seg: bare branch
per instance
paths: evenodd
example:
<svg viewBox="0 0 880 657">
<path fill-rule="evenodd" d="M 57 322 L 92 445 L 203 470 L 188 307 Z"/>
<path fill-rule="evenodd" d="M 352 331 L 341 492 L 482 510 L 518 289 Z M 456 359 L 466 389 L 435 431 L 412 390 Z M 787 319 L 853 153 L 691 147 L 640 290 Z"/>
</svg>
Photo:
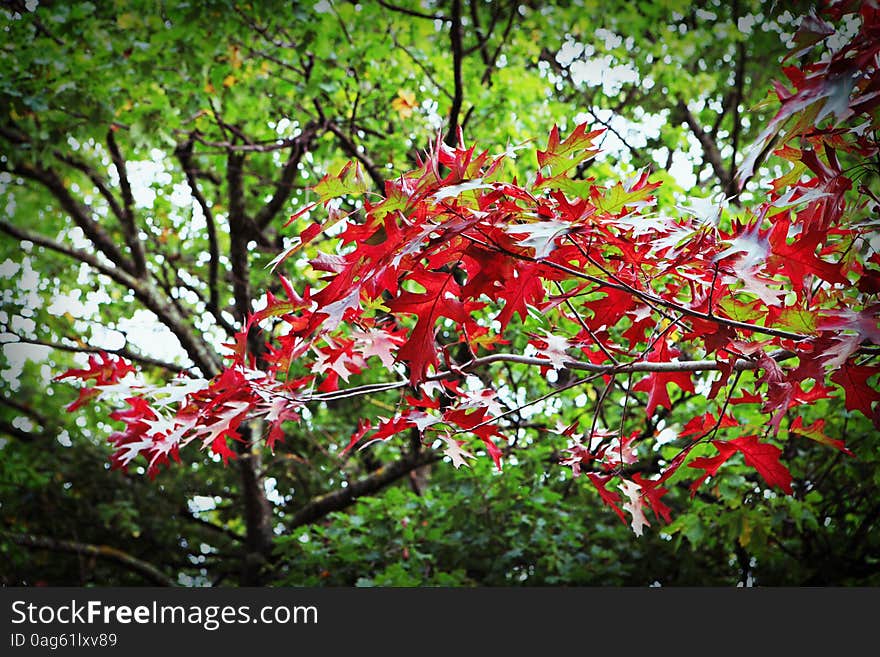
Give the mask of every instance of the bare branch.
<svg viewBox="0 0 880 657">
<path fill-rule="evenodd" d="M 25 442 L 31 442 L 40 439 L 47 438 L 46 434 L 28 432 L 14 426 L 10 423 L 2 420 L 0 420 L 0 434 L 4 434 Z"/>
<path fill-rule="evenodd" d="M 227 167 L 227 177 L 230 235 L 230 258 L 231 262 L 235 303 L 237 318 L 243 325 L 251 311 L 249 286 L 246 217 L 242 174 L 244 157 L 238 153 L 229 153 Z"/>
<path fill-rule="evenodd" d="M 88 353 L 92 354 L 102 352 L 113 354 L 144 365 L 162 368 L 180 374 L 192 375 L 186 367 L 140 354 L 127 347 L 115 349 L 109 349 L 91 346 L 70 345 L 38 339 L 33 339 L 18 336 L 18 343 L 23 343 L 47 347 L 52 349 L 74 353 Z M 6 343 L 14 346 L 17 342 Z"/>
<path fill-rule="evenodd" d="M 422 71 L 433 85 L 447 97 L 451 102 L 453 99 L 453 95 L 442 85 L 436 80 L 434 76 L 424 63 L 419 59 L 405 46 L 397 40 L 395 35 L 394 40 L 395 47 L 405 53 Z"/>
<path fill-rule="evenodd" d="M 125 240 L 130 250 L 134 264 L 134 274 L 140 278 L 144 277 L 147 271 L 143 245 L 139 237 L 134 214 L 134 200 L 124 158 L 123 158 L 114 134 L 116 127 L 112 125 L 107 135 L 107 142 L 112 161 L 117 172 L 123 200 L 123 210 L 120 218 Z"/>
<path fill-rule="evenodd" d="M 216 141 L 208 139 L 197 131 L 193 132 L 178 131 L 177 134 L 184 134 L 195 141 L 208 147 L 218 149 L 219 152 L 232 152 L 247 153 L 251 152 L 262 153 L 272 152 L 287 149 L 295 145 L 299 137 L 293 137 L 268 141 L 253 141 L 243 144 L 230 141 Z"/>
<path fill-rule="evenodd" d="M 157 291 L 149 282 L 136 278 L 126 271 L 103 262 L 94 254 L 67 246 L 37 233 L 16 227 L 6 221 L 0 221 L 0 230 L 21 240 L 25 240 L 63 254 L 89 265 L 126 288 L 132 290 L 137 298 L 150 310 L 177 336 L 188 355 L 205 376 L 210 377 L 220 371 L 220 361 L 204 342 L 195 335 L 182 316 Z"/>
<path fill-rule="evenodd" d="M 385 180 L 378 166 L 363 152 L 359 149 L 350 136 L 345 133 L 341 128 L 330 121 L 326 126 L 339 140 L 343 150 L 348 156 L 356 159 L 362 164 L 380 192 L 384 192 L 385 186 Z"/>
<path fill-rule="evenodd" d="M 207 304 L 207 308 L 218 321 L 223 320 L 220 314 L 219 301 L 218 274 L 219 266 L 219 251 L 215 220 L 212 211 L 199 187 L 192 159 L 192 140 L 180 145 L 174 151 L 181 164 L 192 195 L 199 205 L 205 219 L 209 245 L 209 264 L 208 284 L 209 298 Z"/>
<path fill-rule="evenodd" d="M 440 14 L 429 14 L 393 4 L 384 0 L 377 0 L 380 5 L 392 11 L 414 17 L 430 20 L 435 20 L 448 21 L 452 20 Z"/>
<path fill-rule="evenodd" d="M 491 79 L 496 63 L 509 36 L 516 16 L 518 12 L 518 5 L 514 1 L 511 5 L 511 9 L 505 29 L 498 44 L 486 65 L 484 73 L 481 79 L 483 85 L 491 86 Z"/>
<path fill-rule="evenodd" d="M 725 167 L 719 150 L 715 141 L 702 127 L 696 118 L 684 102 L 680 100 L 677 104 L 677 108 L 683 117 L 688 126 L 701 145 L 705 156 L 712 168 L 722 187 L 726 189 L 730 182 L 731 178 L 731 174 Z"/>
<path fill-rule="evenodd" d="M 54 170 L 36 167 L 25 164 L 18 164 L 13 168 L 13 172 L 23 177 L 40 183 L 54 196 L 64 210 L 92 243 L 112 262 L 121 269 L 132 275 L 136 275 L 136 268 L 122 253 L 117 247 L 113 238 L 95 221 L 91 217 L 91 209 L 84 205 L 72 196 L 62 180 Z"/>
<path fill-rule="evenodd" d="M 117 548 L 105 545 L 97 545 L 30 534 L 17 534 L 3 531 L 2 536 L 21 546 L 58 552 L 66 552 L 106 559 L 114 562 L 140 575 L 146 580 L 154 585 L 171 587 L 176 586 L 174 581 L 154 565 L 147 562 Z"/>
<path fill-rule="evenodd" d="M 463 102 L 463 91 L 462 64 L 463 58 L 461 0 L 452 0 L 451 9 L 450 44 L 453 62 L 454 92 L 452 103 L 449 114 L 449 128 L 444 142 L 451 147 L 457 146 L 457 137 L 459 118 Z"/>
<path fill-rule="evenodd" d="M 216 524 L 198 516 L 190 512 L 188 509 L 185 508 L 180 511 L 180 515 L 186 520 L 217 533 L 221 534 L 234 541 L 239 542 L 243 542 L 246 538 L 233 530 L 221 525 Z"/>
<path fill-rule="evenodd" d="M 107 185 L 106 181 L 100 176 L 96 170 L 86 163 L 73 157 L 66 153 L 55 151 L 54 156 L 63 162 L 85 174 L 108 204 L 112 213 L 121 220 L 123 219 L 123 210 L 115 196 Z"/>
<path fill-rule="evenodd" d="M 414 455 L 409 455 L 395 462 L 381 467 L 366 477 L 351 483 L 346 487 L 313 499 L 296 513 L 286 528 L 288 532 L 298 527 L 315 522 L 332 512 L 342 510 L 355 502 L 358 497 L 367 496 L 377 492 L 415 469 L 440 460 L 441 454 L 427 449 Z"/>
<path fill-rule="evenodd" d="M 276 184 L 272 198 L 259 210 L 254 219 L 257 226 L 262 230 L 276 217 L 290 196 L 297 173 L 299 164 L 311 145 L 318 131 L 318 125 L 313 122 L 306 125 L 298 136 L 294 139 L 287 161 L 282 169 L 281 176 Z"/>
<path fill-rule="evenodd" d="M 601 365 L 570 359 L 562 361 L 562 367 L 572 370 L 590 372 L 596 375 L 659 372 L 694 372 L 717 371 L 728 366 L 726 364 L 711 360 L 655 362 L 642 360 L 614 365 Z M 462 373 L 497 362 L 515 363 L 545 368 L 554 368 L 554 363 L 549 359 L 506 353 L 498 353 L 470 360 L 453 370 L 444 370 L 427 377 L 426 381 L 438 381 L 443 379 L 460 377 Z M 372 394 L 377 392 L 403 388 L 411 384 L 407 379 L 379 384 L 368 384 L 326 393 L 320 393 L 298 401 L 307 403 L 314 402 L 327 402 L 340 399 Z M 754 370 L 759 368 L 758 364 L 752 360 L 738 359 L 733 366 L 734 371 Z M 776 361 L 781 361 L 795 357 L 794 353 L 786 351 L 778 351 L 769 355 Z M 580 385 L 587 380 L 579 380 L 570 385 Z M 559 392 L 561 388 L 553 392 Z"/>
<path fill-rule="evenodd" d="M 38 245 L 68 256 L 78 261 L 89 265 L 125 287 L 132 287 L 136 281 L 127 271 L 116 266 L 112 263 L 108 263 L 101 260 L 92 252 L 74 248 L 51 239 L 43 235 L 14 225 L 6 221 L 0 220 L 0 231 L 5 233 L 22 241 L 28 241 Z"/>
<path fill-rule="evenodd" d="M 746 55 L 745 42 L 739 42 L 737 50 L 737 58 L 735 72 L 734 92 L 731 102 L 733 114 L 731 137 L 732 150 L 729 168 L 732 173 L 736 171 L 736 161 L 739 145 L 739 140 L 742 130 L 739 107 L 742 101 L 744 85 Z M 738 197 L 738 192 L 735 175 L 731 175 L 724 196 L 733 197 Z"/>
</svg>

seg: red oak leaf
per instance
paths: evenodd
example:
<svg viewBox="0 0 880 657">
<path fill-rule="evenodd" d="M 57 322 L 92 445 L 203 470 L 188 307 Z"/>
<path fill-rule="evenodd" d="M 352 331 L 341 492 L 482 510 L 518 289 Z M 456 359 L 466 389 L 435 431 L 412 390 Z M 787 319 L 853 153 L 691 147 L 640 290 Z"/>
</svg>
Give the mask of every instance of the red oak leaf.
<svg viewBox="0 0 880 657">
<path fill-rule="evenodd" d="M 603 501 L 618 515 L 624 524 L 629 524 L 624 513 L 618 505 L 620 498 L 619 494 L 606 488 L 607 483 L 613 478 L 610 476 L 604 476 L 594 473 L 587 473 L 587 476 L 594 485 Z"/>
<path fill-rule="evenodd" d="M 838 439 L 834 439 L 828 436 L 824 432 L 825 419 L 818 419 L 811 425 L 807 427 L 803 425 L 803 421 L 801 417 L 797 417 L 790 427 L 789 430 L 791 434 L 798 435 L 805 437 L 825 445 L 833 447 L 841 451 L 850 456 L 854 456 L 853 452 L 845 447 L 845 441 Z"/>
<path fill-rule="evenodd" d="M 880 399 L 880 393 L 868 384 L 868 379 L 880 373 L 880 367 L 858 366 L 848 361 L 836 372 L 829 378 L 844 389 L 845 399 L 845 405 L 848 410 L 858 410 L 869 418 L 873 417 L 872 403 Z"/>
<path fill-rule="evenodd" d="M 770 486 L 776 485 L 788 494 L 792 493 L 791 483 L 792 479 L 789 470 L 778 461 L 782 451 L 778 448 L 767 443 L 759 443 L 757 436 L 745 436 L 727 442 L 743 453 L 746 464 L 752 465 Z"/>
<path fill-rule="evenodd" d="M 650 417 L 658 405 L 671 410 L 671 403 L 667 389 L 667 384 L 672 383 L 685 392 L 695 392 L 694 386 L 690 372 L 655 372 L 638 382 L 632 389 L 638 392 L 649 392 L 649 397 L 645 413 Z M 669 363 L 682 352 L 669 346 L 664 338 L 654 348 L 647 358 L 648 362 L 663 363 Z"/>
</svg>

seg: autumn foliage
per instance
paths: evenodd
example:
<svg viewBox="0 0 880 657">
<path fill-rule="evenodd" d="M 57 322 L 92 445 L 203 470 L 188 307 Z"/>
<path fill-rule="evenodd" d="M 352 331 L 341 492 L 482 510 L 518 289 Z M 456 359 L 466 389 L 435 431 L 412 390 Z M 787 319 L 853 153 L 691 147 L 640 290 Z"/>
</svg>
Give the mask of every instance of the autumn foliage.
<svg viewBox="0 0 880 657">
<path fill-rule="evenodd" d="M 775 94 L 778 110 L 740 168 L 740 191 L 731 198 L 659 208 L 650 170 L 620 181 L 598 181 L 588 176 L 602 131 L 581 124 L 565 132 L 554 125 L 545 143 L 495 152 L 468 145 L 462 133 L 453 147 L 439 138 L 428 146 L 417 169 L 386 181 L 383 196 L 375 194 L 356 163 L 325 177 L 313 188 L 318 200 L 290 218 L 300 235 L 272 264 L 280 270 L 312 251 L 310 268 L 323 274 L 318 285 L 296 289 L 281 275 L 282 294 L 271 294 L 229 347 L 226 368 L 214 379 L 181 378 L 159 388 L 122 382 L 130 365 L 107 356 L 62 376 L 87 382 L 71 410 L 102 397 L 122 394 L 127 406 L 110 414 L 123 427 L 110 437 L 118 467 L 144 457 L 152 475 L 191 442 L 228 460 L 241 423 L 260 418 L 269 449 L 283 438 L 283 423 L 302 420 L 310 406 L 349 397 L 397 392 L 397 407 L 389 416 L 363 420 L 342 449 L 368 449 L 372 443 L 416 436 L 425 449 L 438 449 L 458 468 L 483 450 L 499 469 L 523 430 L 509 420 L 528 406 L 541 406 L 531 439 L 558 443 L 558 463 L 592 483 L 603 501 L 638 534 L 655 519 L 671 518 L 662 496 L 681 480 L 695 493 L 731 459 L 742 459 L 767 485 L 788 494 L 798 486 L 781 458 L 785 442 L 809 439 L 851 455 L 841 438 L 824 434 L 824 421 L 804 422 L 800 410 L 823 398 L 841 397 L 846 409 L 864 414 L 880 429 L 878 375 L 880 256 L 874 250 L 878 201 L 860 181 L 878 154 L 880 11 L 869 4 L 836 3 L 825 18 L 804 19 Z M 656 459 L 652 447 L 659 433 L 649 419 L 668 415 L 682 396 L 704 398 L 703 411 L 672 422 L 679 451 L 672 459 Z M 579 386 L 595 390 L 592 412 L 571 423 L 557 421 L 547 400 Z M 547 394 L 522 401 L 503 365 L 531 367 L 551 384 Z M 820 46 L 835 30 L 830 21 L 857 10 L 862 23 L 846 45 L 830 52 Z M 753 192 L 745 188 L 767 158 L 783 172 Z M 510 176 L 509 160 L 530 157 L 536 168 L 525 180 Z M 619 421 L 606 427 L 599 412 L 604 404 L 620 409 Z M 386 372 L 376 383 L 360 381 L 366 370 Z"/>
</svg>

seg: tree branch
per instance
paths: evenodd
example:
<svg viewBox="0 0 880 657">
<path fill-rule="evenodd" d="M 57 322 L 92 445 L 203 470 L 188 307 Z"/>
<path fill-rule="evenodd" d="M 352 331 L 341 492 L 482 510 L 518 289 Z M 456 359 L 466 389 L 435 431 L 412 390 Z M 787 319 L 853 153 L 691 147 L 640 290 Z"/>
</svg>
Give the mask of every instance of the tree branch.
<svg viewBox="0 0 880 657">
<path fill-rule="evenodd" d="M 151 311 L 176 335 L 185 351 L 206 377 L 210 377 L 220 371 L 220 362 L 216 355 L 209 350 L 205 343 L 194 335 L 183 317 L 159 295 L 155 288 L 149 282 L 137 278 L 125 271 L 102 262 L 92 253 L 69 247 L 44 236 L 12 225 L 4 221 L 0 221 L 0 231 L 66 255 L 91 266 L 126 288 L 132 290 L 137 298 Z"/>
<path fill-rule="evenodd" d="M 218 273 L 219 267 L 219 250 L 215 220 L 212 211 L 200 189 L 192 160 L 192 151 L 193 143 L 191 139 L 184 144 L 180 144 L 175 150 L 175 154 L 180 162 L 192 195 L 201 209 L 206 222 L 206 227 L 209 245 L 209 262 L 208 285 L 209 297 L 206 307 L 218 321 L 222 321 L 219 305 Z"/>
<path fill-rule="evenodd" d="M 428 14 L 404 7 L 398 6 L 384 0 L 377 0 L 381 6 L 392 11 L 414 17 L 432 20 L 450 21 L 451 19 L 440 14 Z"/>
<path fill-rule="evenodd" d="M 499 42 L 485 68 L 481 81 L 483 85 L 491 86 L 491 78 L 498 58 L 504 45 L 508 38 L 518 11 L 518 4 L 514 2 L 511 5 L 511 9 L 506 26 Z"/>
<path fill-rule="evenodd" d="M 727 365 L 713 360 L 701 360 L 658 362 L 642 360 L 613 365 L 602 365 L 570 359 L 562 361 L 562 368 L 599 374 L 667 372 L 696 372 L 720 370 Z M 497 362 L 508 362 L 532 366 L 553 368 L 554 364 L 550 359 L 525 356 L 519 354 L 497 353 L 471 360 L 452 370 L 443 370 L 427 377 L 426 381 L 436 381 L 460 376 L 461 372 L 465 372 Z M 306 403 L 313 402 L 325 402 L 401 388 L 411 384 L 407 379 L 379 384 L 368 384 L 326 393 L 321 393 L 299 400 Z M 734 371 L 752 370 L 759 369 L 759 365 L 754 361 L 738 359 L 733 366 Z M 782 361 L 797 355 L 787 351 L 779 351 L 769 355 L 776 361 Z"/>
<path fill-rule="evenodd" d="M 122 253 L 117 247 L 114 240 L 103 229 L 99 224 L 90 217 L 90 209 L 83 205 L 72 196 L 57 173 L 50 169 L 22 164 L 18 164 L 13 168 L 13 172 L 42 184 L 56 199 L 64 210 L 100 252 L 121 269 L 132 275 L 136 276 L 136 268 Z"/>
<path fill-rule="evenodd" d="M 731 175 L 729 171 L 725 168 L 720 152 L 714 139 L 704 130 L 688 107 L 684 101 L 678 101 L 677 108 L 682 115 L 688 126 L 701 145 L 705 156 L 712 167 L 715 174 L 719 180 L 722 187 L 726 189 L 730 183 Z"/>
<path fill-rule="evenodd" d="M 282 170 L 280 178 L 276 184 L 272 198 L 256 214 L 254 221 L 262 231 L 277 215 L 289 198 L 298 169 L 299 164 L 311 145 L 318 131 L 318 125 L 312 122 L 306 125 L 300 134 L 294 140 L 287 161 Z"/>
<path fill-rule="evenodd" d="M 51 250 L 68 256 L 78 261 L 89 265 L 125 287 L 134 287 L 136 280 L 127 271 L 116 266 L 112 263 L 102 262 L 94 253 L 71 247 L 46 237 L 41 234 L 16 226 L 6 221 L 0 220 L 0 231 L 5 233 L 22 241 L 28 241 Z"/>
<path fill-rule="evenodd" d="M 117 172 L 123 200 L 123 206 L 120 218 L 125 241 L 130 250 L 134 264 L 134 273 L 139 279 L 147 274 L 146 262 L 143 245 L 139 237 L 134 214 L 134 200 L 125 162 L 115 138 L 113 125 L 108 131 L 107 142 L 112 161 Z"/>
<path fill-rule="evenodd" d="M 227 177 L 230 235 L 230 259 L 232 271 L 232 278 L 237 319 L 243 326 L 252 310 L 251 305 L 248 265 L 248 232 L 246 226 L 246 214 L 244 202 L 243 175 L 243 166 L 244 156 L 238 153 L 229 153 L 227 167 Z"/>
<path fill-rule="evenodd" d="M 96 170 L 86 163 L 76 159 L 65 153 L 55 151 L 54 156 L 60 161 L 78 170 L 86 175 L 101 195 L 106 200 L 111 211 L 118 219 L 123 220 L 123 210 L 115 196 L 107 185 L 105 180 L 100 176 Z"/>
<path fill-rule="evenodd" d="M 449 126 L 445 141 L 448 146 L 453 147 L 457 146 L 457 138 L 459 118 L 463 102 L 463 91 L 462 68 L 463 54 L 462 39 L 461 0 L 452 0 L 451 9 L 450 44 L 453 61 L 454 93 L 449 115 Z"/>
<path fill-rule="evenodd" d="M 737 187 L 735 173 L 737 165 L 736 161 L 739 144 L 739 140 L 742 129 L 739 106 L 742 102 L 744 85 L 746 53 L 745 42 L 739 42 L 737 50 L 737 59 L 735 73 L 734 93 L 731 101 L 733 114 L 732 115 L 731 143 L 732 149 L 729 168 L 730 176 L 725 192 L 725 196 L 737 198 L 739 191 Z"/>
<path fill-rule="evenodd" d="M 187 509 L 182 509 L 180 513 L 183 518 L 188 521 L 217 533 L 221 534 L 234 541 L 240 543 L 246 541 L 244 537 L 231 529 L 214 523 L 204 519 L 192 513 Z"/>
<path fill-rule="evenodd" d="M 192 376 L 188 369 L 182 366 L 139 354 L 126 347 L 115 349 L 109 349 L 97 347 L 68 345 L 44 340 L 26 338 L 17 336 L 19 343 L 23 343 L 47 347 L 52 349 L 74 353 L 83 353 L 92 354 L 103 352 L 116 355 L 141 364 L 153 367 L 159 367 L 178 374 L 184 374 Z M 17 342 L 10 342 L 5 344 L 13 345 Z"/>
<path fill-rule="evenodd" d="M 415 469 L 440 460 L 441 454 L 428 450 L 414 455 L 410 455 L 388 465 L 383 466 L 364 478 L 351 483 L 345 488 L 341 488 L 313 499 L 296 513 L 286 528 L 287 533 L 300 526 L 315 522 L 332 512 L 342 510 L 356 501 L 358 497 L 372 495 Z"/>
<path fill-rule="evenodd" d="M 382 174 L 378 166 L 365 153 L 358 149 L 352 138 L 333 122 L 328 122 L 327 127 L 339 140 L 343 150 L 348 156 L 357 159 L 364 167 L 380 193 L 385 191 L 385 178 Z"/>
<path fill-rule="evenodd" d="M 101 558 L 112 561 L 140 575 L 149 582 L 155 585 L 169 587 L 177 586 L 175 582 L 157 567 L 117 548 L 105 545 L 97 545 L 30 534 L 18 534 L 3 531 L 2 536 L 21 546 L 58 552 L 65 552 Z"/>
<path fill-rule="evenodd" d="M 2 420 L 0 420 L 0 434 L 5 434 L 13 437 L 25 442 L 29 442 L 46 437 L 45 434 L 28 432 L 14 426 L 10 423 Z"/>
</svg>

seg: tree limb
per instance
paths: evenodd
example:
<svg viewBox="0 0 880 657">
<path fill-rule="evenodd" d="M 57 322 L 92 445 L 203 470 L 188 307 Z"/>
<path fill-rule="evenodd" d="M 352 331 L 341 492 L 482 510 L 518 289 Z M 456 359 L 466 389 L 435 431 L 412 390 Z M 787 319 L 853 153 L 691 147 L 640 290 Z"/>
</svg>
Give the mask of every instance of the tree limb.
<svg viewBox="0 0 880 657">
<path fill-rule="evenodd" d="M 688 107 L 685 102 L 679 101 L 676 106 L 690 129 L 701 145 L 705 156 L 712 168 L 722 187 L 726 189 L 730 183 L 731 175 L 724 165 L 720 152 L 714 139 L 704 130 Z"/>
<path fill-rule="evenodd" d="M 209 350 L 205 343 L 195 336 L 183 317 L 163 298 L 149 282 L 135 277 L 126 271 L 103 262 L 94 254 L 67 246 L 37 233 L 16 227 L 7 222 L 0 220 L 0 231 L 66 255 L 91 266 L 126 288 L 131 290 L 147 309 L 151 311 L 174 333 L 189 356 L 206 377 L 210 377 L 220 371 L 220 362 L 216 355 Z"/>
<path fill-rule="evenodd" d="M 451 19 L 439 14 L 429 14 L 393 4 L 384 0 L 377 0 L 381 6 L 392 11 L 414 17 L 432 20 L 450 21 Z"/>
<path fill-rule="evenodd" d="M 351 483 L 346 487 L 335 490 L 322 496 L 314 498 L 296 513 L 286 528 L 287 533 L 300 526 L 315 522 L 332 512 L 342 510 L 356 501 L 358 497 L 370 495 L 377 492 L 415 469 L 440 460 L 441 454 L 430 450 L 413 455 L 409 455 L 393 463 L 381 467 L 366 477 Z"/>
<path fill-rule="evenodd" d="M 638 372 L 696 372 L 721 370 L 725 365 L 713 360 L 701 360 L 658 362 L 641 360 L 613 365 L 602 365 L 570 359 L 562 361 L 562 367 L 573 370 L 605 375 Z M 507 353 L 496 353 L 486 356 L 473 359 L 452 370 L 443 370 L 427 377 L 426 381 L 438 381 L 443 379 L 459 377 L 462 373 L 497 362 L 507 362 L 539 367 L 555 367 L 550 359 Z M 300 400 L 306 403 L 313 402 L 325 402 L 401 388 L 411 384 L 407 379 L 379 384 L 368 384 L 326 393 L 319 393 Z M 755 370 L 761 367 L 754 361 L 738 359 L 733 366 L 733 371 Z M 779 351 L 770 355 L 774 360 L 781 361 L 796 356 L 793 352 Z"/>
<path fill-rule="evenodd" d="M 733 174 L 736 170 L 736 161 L 739 144 L 739 140 L 742 129 L 739 106 L 742 102 L 744 85 L 746 53 L 745 42 L 739 42 L 737 50 L 737 59 L 735 71 L 734 93 L 731 101 L 733 113 L 732 117 L 731 142 L 732 150 L 729 168 L 731 174 L 725 192 L 726 197 L 738 198 L 739 191 L 736 182 L 736 178 Z"/>
<path fill-rule="evenodd" d="M 140 575 L 149 582 L 155 585 L 169 587 L 177 586 L 175 582 L 157 567 L 117 548 L 105 545 L 97 545 L 30 534 L 18 534 L 3 531 L 2 536 L 21 546 L 58 552 L 65 552 L 101 558 L 114 562 Z"/>
<path fill-rule="evenodd" d="M 13 437 L 25 442 L 29 442 L 46 437 L 45 434 L 28 432 L 17 427 L 6 421 L 0 420 L 0 434 L 5 434 Z"/>
<path fill-rule="evenodd" d="M 53 155 L 60 161 L 78 170 L 86 175 L 101 195 L 106 200 L 111 211 L 118 219 L 123 220 L 123 210 L 115 196 L 107 185 L 106 181 L 100 176 L 97 171 L 85 162 L 74 158 L 68 154 L 56 150 Z"/>
<path fill-rule="evenodd" d="M 85 353 L 92 354 L 103 352 L 116 355 L 141 364 L 153 367 L 159 367 L 180 374 L 192 375 L 186 367 L 164 361 L 139 354 L 126 347 L 115 349 L 109 349 L 97 347 L 68 345 L 44 340 L 26 338 L 18 336 L 18 343 L 23 343 L 40 346 L 44 346 L 52 349 L 74 353 Z M 16 342 L 4 343 L 13 346 Z"/>
<path fill-rule="evenodd" d="M 505 29 L 498 44 L 486 65 L 481 81 L 483 85 L 491 86 L 491 78 L 497 61 L 502 49 L 508 38 L 512 28 L 514 20 L 518 11 L 518 4 L 514 1 L 511 5 L 511 9 Z"/>
<path fill-rule="evenodd" d="M 299 164 L 311 145 L 318 131 L 318 125 L 312 122 L 306 125 L 301 132 L 294 140 L 287 161 L 283 167 L 280 178 L 276 184 L 272 198 L 257 212 L 254 221 L 260 230 L 264 229 L 277 215 L 289 198 L 298 169 Z"/>
<path fill-rule="evenodd" d="M 40 183 L 54 196 L 64 210 L 100 252 L 121 269 L 132 275 L 136 276 L 136 269 L 131 261 L 127 259 L 117 247 L 112 237 L 95 221 L 90 216 L 90 210 L 72 196 L 57 173 L 50 169 L 22 164 L 17 164 L 12 171 L 26 178 Z"/>
<path fill-rule="evenodd" d="M 359 149 L 350 136 L 345 133 L 342 129 L 333 122 L 328 122 L 327 127 L 339 140 L 343 150 L 348 156 L 356 159 L 363 165 L 379 192 L 384 192 L 385 188 L 385 178 L 382 174 L 378 166 L 363 152 Z"/>
<path fill-rule="evenodd" d="M 192 513 L 187 509 L 181 509 L 181 516 L 186 520 L 217 533 L 221 534 L 232 540 L 240 543 L 245 541 L 245 537 L 226 527 L 214 523 L 204 519 Z"/>
<path fill-rule="evenodd" d="M 463 58 L 461 0 L 452 0 L 451 9 L 450 44 L 453 62 L 454 92 L 452 103 L 449 114 L 449 126 L 445 141 L 448 146 L 455 147 L 458 141 L 457 137 L 459 118 L 463 102 L 462 62 Z"/>
<path fill-rule="evenodd" d="M 51 250 L 68 256 L 78 261 L 89 265 L 125 287 L 131 287 L 137 282 L 127 271 L 111 263 L 102 262 L 94 253 L 71 247 L 37 233 L 14 225 L 4 220 L 0 220 L 0 230 L 22 241 L 28 241 Z"/>
<path fill-rule="evenodd" d="M 184 144 L 180 144 L 175 150 L 175 154 L 180 162 L 192 195 L 200 207 L 205 218 L 209 245 L 208 282 L 209 299 L 206 305 L 208 310 L 220 321 L 219 294 L 218 282 L 219 260 L 219 250 L 215 220 L 212 211 L 199 187 L 192 159 L 192 150 L 193 142 L 190 140 Z"/>
<path fill-rule="evenodd" d="M 124 238 L 130 250 L 134 265 L 134 274 L 141 279 L 147 272 L 145 255 L 143 245 L 139 237 L 134 214 L 134 200 L 125 162 L 115 138 L 113 125 L 108 131 L 107 142 L 112 161 L 117 172 L 123 200 L 122 212 L 120 217 Z"/>
</svg>

